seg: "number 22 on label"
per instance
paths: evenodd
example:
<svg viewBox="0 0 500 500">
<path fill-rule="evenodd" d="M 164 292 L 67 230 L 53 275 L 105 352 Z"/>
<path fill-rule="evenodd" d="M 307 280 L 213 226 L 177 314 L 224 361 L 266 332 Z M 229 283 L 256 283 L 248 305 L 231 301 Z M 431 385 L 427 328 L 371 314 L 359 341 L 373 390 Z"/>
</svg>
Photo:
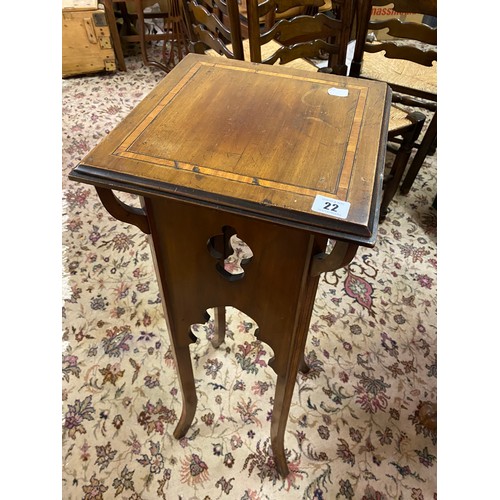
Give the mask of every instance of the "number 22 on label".
<svg viewBox="0 0 500 500">
<path fill-rule="evenodd" d="M 320 213 L 325 214 L 330 216 L 344 219 L 347 217 L 350 207 L 350 203 L 345 201 L 338 200 L 326 197 L 321 195 L 317 195 L 310 210 Z"/>
</svg>

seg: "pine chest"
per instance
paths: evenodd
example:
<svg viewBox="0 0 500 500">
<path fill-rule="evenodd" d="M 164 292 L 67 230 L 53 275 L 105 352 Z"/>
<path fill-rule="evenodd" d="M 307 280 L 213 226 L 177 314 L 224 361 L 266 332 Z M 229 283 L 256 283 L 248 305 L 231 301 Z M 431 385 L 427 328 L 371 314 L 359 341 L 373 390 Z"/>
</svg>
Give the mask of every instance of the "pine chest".
<svg viewBox="0 0 500 500">
<path fill-rule="evenodd" d="M 110 30 L 106 20 L 105 11 L 97 8 L 97 2 L 73 0 L 70 5 L 62 8 L 62 77 L 106 71 L 116 71 L 115 55 L 110 34 Z"/>
</svg>

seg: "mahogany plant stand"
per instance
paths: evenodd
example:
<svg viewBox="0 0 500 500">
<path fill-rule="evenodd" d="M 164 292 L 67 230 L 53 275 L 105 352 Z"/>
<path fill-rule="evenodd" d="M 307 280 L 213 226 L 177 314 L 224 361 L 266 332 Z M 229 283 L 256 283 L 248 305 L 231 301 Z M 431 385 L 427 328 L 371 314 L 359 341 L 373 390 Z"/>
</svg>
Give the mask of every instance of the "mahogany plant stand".
<svg viewBox="0 0 500 500">
<path fill-rule="evenodd" d="M 93 184 L 108 212 L 122 222 L 133 224 L 149 236 L 172 349 L 175 357 L 183 401 L 182 412 L 173 436 L 180 438 L 187 433 L 196 412 L 197 397 L 189 346 L 196 340 L 190 326 L 206 322 L 206 311 L 215 307 L 216 331 L 211 343 L 217 348 L 225 339 L 225 306 L 234 306 L 253 318 L 258 325 L 256 336 L 272 348 L 274 355 L 269 364 L 278 376 L 271 422 L 271 449 L 277 470 L 284 478 L 289 473 L 283 440 L 298 369 L 307 372 L 304 351 L 320 273 L 341 268 L 351 262 L 359 245 L 374 246 L 378 222 L 390 95 L 386 84 L 190 54 L 70 173 L 71 180 Z M 246 242 L 253 254 L 241 262 L 241 271 L 235 274 L 226 271 L 225 260 L 233 254 L 233 235 Z M 113 189 L 139 194 L 143 208 L 128 207 L 115 196 Z M 335 241 L 332 252 L 326 253 L 329 237 Z"/>
</svg>

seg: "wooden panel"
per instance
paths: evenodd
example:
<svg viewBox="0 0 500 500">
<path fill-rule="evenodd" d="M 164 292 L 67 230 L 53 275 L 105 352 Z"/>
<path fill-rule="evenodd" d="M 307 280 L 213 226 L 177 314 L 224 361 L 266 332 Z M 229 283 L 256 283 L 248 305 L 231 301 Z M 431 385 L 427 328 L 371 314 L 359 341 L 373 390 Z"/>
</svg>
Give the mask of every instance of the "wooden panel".
<svg viewBox="0 0 500 500">
<path fill-rule="evenodd" d="M 271 72 L 257 72 L 249 81 L 247 69 L 227 67 L 214 72 L 211 65 L 201 65 L 194 75 L 187 75 L 182 82 L 182 92 L 167 94 L 116 150 L 116 154 L 125 158 L 132 158 L 195 174 L 200 173 L 210 177 L 215 182 L 237 182 L 249 185 L 254 184 L 295 194 L 336 194 L 344 199 L 346 194 L 354 160 L 354 152 L 359 138 L 360 126 L 366 99 L 366 88 L 350 86 L 351 95 L 348 99 L 331 97 L 326 93 L 331 83 L 325 82 L 312 88 L 308 78 L 297 79 L 294 83 L 294 92 L 288 94 L 286 106 L 294 112 L 293 120 L 286 120 L 281 96 L 285 95 L 290 83 L 289 78 L 273 78 L 273 87 L 269 90 Z M 228 79 L 232 79 L 231 96 L 217 92 Z M 336 114 L 329 114 L 326 110 L 327 101 L 338 99 Z M 259 113 L 252 112 L 261 100 L 265 99 Z M 203 130 L 203 134 L 193 134 L 192 130 Z M 170 119 L 171 115 L 179 118 L 175 122 Z"/>
<path fill-rule="evenodd" d="M 327 234 L 347 233 L 366 243 L 373 243 L 377 205 L 386 138 L 389 91 L 386 84 L 336 76 L 191 54 L 177 66 L 157 87 L 76 169 L 75 178 L 107 178 L 132 191 L 151 190 L 177 197 L 187 197 L 195 202 L 222 204 L 232 209 L 276 218 L 289 225 L 306 225 Z M 340 219 L 312 211 L 312 206 L 317 194 L 351 203 L 347 219 Z M 348 97 L 331 96 L 327 91 L 332 88 L 348 90 Z"/>
<path fill-rule="evenodd" d="M 110 31 L 107 25 L 104 11 L 99 9 L 93 10 L 62 10 L 62 77 L 79 75 L 103 71 L 112 71 L 116 70 L 115 56 L 111 40 Z"/>
</svg>

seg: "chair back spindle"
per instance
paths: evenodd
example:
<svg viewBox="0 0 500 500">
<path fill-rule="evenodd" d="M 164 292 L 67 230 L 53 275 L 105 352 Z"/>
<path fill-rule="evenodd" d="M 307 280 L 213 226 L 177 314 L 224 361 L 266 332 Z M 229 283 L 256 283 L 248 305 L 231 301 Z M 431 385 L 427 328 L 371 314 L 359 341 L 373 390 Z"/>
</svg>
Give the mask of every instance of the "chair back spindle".
<svg viewBox="0 0 500 500">
<path fill-rule="evenodd" d="M 325 0 L 247 0 L 250 61 L 268 64 L 286 64 L 298 58 L 321 59 L 324 55 L 328 55 L 328 71 L 337 74 L 346 74 L 346 57 L 352 22 L 353 0 L 341 0 L 333 2 L 330 10 L 321 11 L 321 7 L 325 6 Z M 291 9 L 300 8 L 300 14 L 289 18 L 280 16 Z M 278 46 L 272 45 L 272 51 L 265 46 L 271 41 L 277 42 Z M 333 3 L 336 7 L 334 12 Z"/>
<path fill-rule="evenodd" d="M 244 60 L 240 21 L 237 0 L 183 0 L 185 15 L 185 21 L 190 38 L 189 48 L 191 52 L 204 53 L 212 48 L 218 54 L 233 59 Z"/>
</svg>

